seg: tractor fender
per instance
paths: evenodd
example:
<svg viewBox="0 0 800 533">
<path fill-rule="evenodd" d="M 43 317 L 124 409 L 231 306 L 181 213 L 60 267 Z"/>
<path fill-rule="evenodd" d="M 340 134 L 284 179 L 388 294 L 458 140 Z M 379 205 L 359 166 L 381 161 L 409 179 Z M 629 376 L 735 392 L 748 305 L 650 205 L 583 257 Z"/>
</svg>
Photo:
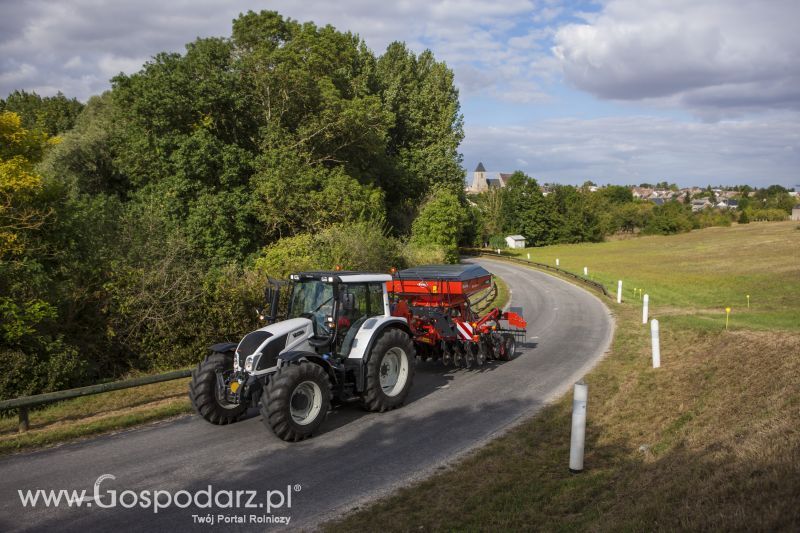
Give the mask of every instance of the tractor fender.
<svg viewBox="0 0 800 533">
<path fill-rule="evenodd" d="M 362 360 L 365 364 L 369 357 L 370 351 L 376 340 L 385 329 L 392 327 L 398 328 L 405 332 L 411 337 L 413 337 L 412 333 L 406 319 L 402 317 L 388 316 L 375 316 L 366 320 L 361 327 L 356 335 L 348 356 L 348 362 L 355 360 Z"/>
<path fill-rule="evenodd" d="M 295 362 L 304 361 L 309 361 L 317 364 L 325 369 L 334 385 L 338 383 L 336 373 L 331 363 L 321 355 L 312 352 L 296 350 L 298 351 L 287 351 L 278 355 L 277 359 L 278 366 L 281 366 Z"/>
<path fill-rule="evenodd" d="M 363 391 L 365 387 L 366 375 L 366 366 L 370 356 L 372 348 L 382 332 L 388 329 L 393 328 L 399 329 L 407 334 L 413 339 L 413 335 L 406 319 L 402 317 L 386 316 L 376 316 L 368 319 L 362 326 L 357 334 L 349 354 L 347 361 L 347 367 L 355 369 L 356 385 L 357 391 Z"/>
<path fill-rule="evenodd" d="M 225 354 L 230 352 L 231 353 L 235 352 L 236 346 L 237 348 L 237 343 L 224 342 L 209 346 L 210 351 Z"/>
</svg>

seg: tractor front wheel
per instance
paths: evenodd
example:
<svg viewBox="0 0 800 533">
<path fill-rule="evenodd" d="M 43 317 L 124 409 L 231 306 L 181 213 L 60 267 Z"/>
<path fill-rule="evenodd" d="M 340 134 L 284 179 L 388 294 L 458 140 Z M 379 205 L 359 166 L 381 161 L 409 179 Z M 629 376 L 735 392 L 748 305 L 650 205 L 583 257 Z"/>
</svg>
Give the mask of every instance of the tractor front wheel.
<svg viewBox="0 0 800 533">
<path fill-rule="evenodd" d="M 208 356 L 192 372 L 192 379 L 189 385 L 189 397 L 194 410 L 207 421 L 216 425 L 225 425 L 238 421 L 247 410 L 247 404 L 232 403 L 228 401 L 226 388 L 227 384 L 226 376 L 233 372 L 233 356 L 215 352 Z"/>
<path fill-rule="evenodd" d="M 270 379 L 262 395 L 260 410 L 264 424 L 283 440 L 293 442 L 305 439 L 317 431 L 325 419 L 330 408 L 331 394 L 331 386 L 327 372 L 318 364 L 308 361 L 303 361 L 298 364 L 290 364 L 280 367 Z"/>
</svg>

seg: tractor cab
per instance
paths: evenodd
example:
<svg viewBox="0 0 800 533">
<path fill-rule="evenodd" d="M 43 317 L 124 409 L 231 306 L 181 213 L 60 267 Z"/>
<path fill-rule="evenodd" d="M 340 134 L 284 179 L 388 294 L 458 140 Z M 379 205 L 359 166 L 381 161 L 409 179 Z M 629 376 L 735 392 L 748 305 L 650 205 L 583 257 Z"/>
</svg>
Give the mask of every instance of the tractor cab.
<svg viewBox="0 0 800 533">
<path fill-rule="evenodd" d="M 314 334 L 308 338 L 308 343 L 315 352 L 321 355 L 326 354 L 335 358 L 347 358 L 357 333 L 366 320 L 375 316 L 388 316 L 388 296 L 385 283 L 391 280 L 391 276 L 387 274 L 360 273 L 343 271 L 318 271 L 297 273 L 290 276 L 291 283 L 288 301 L 287 319 L 304 318 L 310 319 Z"/>
</svg>

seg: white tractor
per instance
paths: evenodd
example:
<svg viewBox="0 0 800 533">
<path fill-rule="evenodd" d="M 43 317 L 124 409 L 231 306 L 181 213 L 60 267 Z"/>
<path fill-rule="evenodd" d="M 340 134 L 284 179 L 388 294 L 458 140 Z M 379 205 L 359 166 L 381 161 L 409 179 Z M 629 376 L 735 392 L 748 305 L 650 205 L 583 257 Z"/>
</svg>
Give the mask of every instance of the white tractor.
<svg viewBox="0 0 800 533">
<path fill-rule="evenodd" d="M 244 336 L 238 344 L 224 343 L 212 346 L 210 355 L 193 371 L 189 394 L 194 410 L 207 421 L 220 425 L 237 422 L 251 406 L 259 406 L 264 423 L 280 438 L 287 441 L 299 441 L 316 433 L 326 417 L 333 399 L 343 402 L 358 401 L 369 411 L 387 411 L 403 404 L 410 390 L 414 376 L 415 350 L 407 319 L 391 315 L 387 283 L 393 278 L 388 274 L 337 271 L 300 272 L 290 276 L 287 313 L 284 320 L 276 321 L 282 283 L 271 282 L 265 293 L 270 310 L 266 319 L 272 323 Z"/>
</svg>

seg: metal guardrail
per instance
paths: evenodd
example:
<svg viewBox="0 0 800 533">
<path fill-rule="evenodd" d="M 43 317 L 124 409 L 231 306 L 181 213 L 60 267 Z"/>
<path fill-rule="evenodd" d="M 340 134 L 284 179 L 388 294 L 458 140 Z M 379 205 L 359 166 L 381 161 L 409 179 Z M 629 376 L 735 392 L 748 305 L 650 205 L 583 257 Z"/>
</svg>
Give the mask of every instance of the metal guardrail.
<svg viewBox="0 0 800 533">
<path fill-rule="evenodd" d="M 18 409 L 19 415 L 19 432 L 26 432 L 29 428 L 29 408 L 39 405 L 112 391 L 130 388 L 189 377 L 191 373 L 191 369 L 183 369 L 156 375 L 152 375 L 136 378 L 66 390 L 30 396 L 24 396 L 9 400 L 0 401 L 0 411 L 14 409 Z"/>
<path fill-rule="evenodd" d="M 606 296 L 609 296 L 609 292 L 604 285 L 600 283 L 557 267 L 511 256 L 488 252 L 481 250 L 467 249 L 461 251 L 466 255 L 474 255 L 506 260 L 523 264 L 534 266 L 538 268 L 556 272 L 575 279 L 583 283 L 599 290 Z"/>
<path fill-rule="evenodd" d="M 475 307 L 474 311 L 479 314 L 483 313 L 489 306 L 490 303 L 492 303 L 497 295 L 498 291 L 497 285 L 493 283 L 490 289 L 483 295 L 479 298 L 474 301 L 469 302 L 471 307 Z"/>
</svg>

